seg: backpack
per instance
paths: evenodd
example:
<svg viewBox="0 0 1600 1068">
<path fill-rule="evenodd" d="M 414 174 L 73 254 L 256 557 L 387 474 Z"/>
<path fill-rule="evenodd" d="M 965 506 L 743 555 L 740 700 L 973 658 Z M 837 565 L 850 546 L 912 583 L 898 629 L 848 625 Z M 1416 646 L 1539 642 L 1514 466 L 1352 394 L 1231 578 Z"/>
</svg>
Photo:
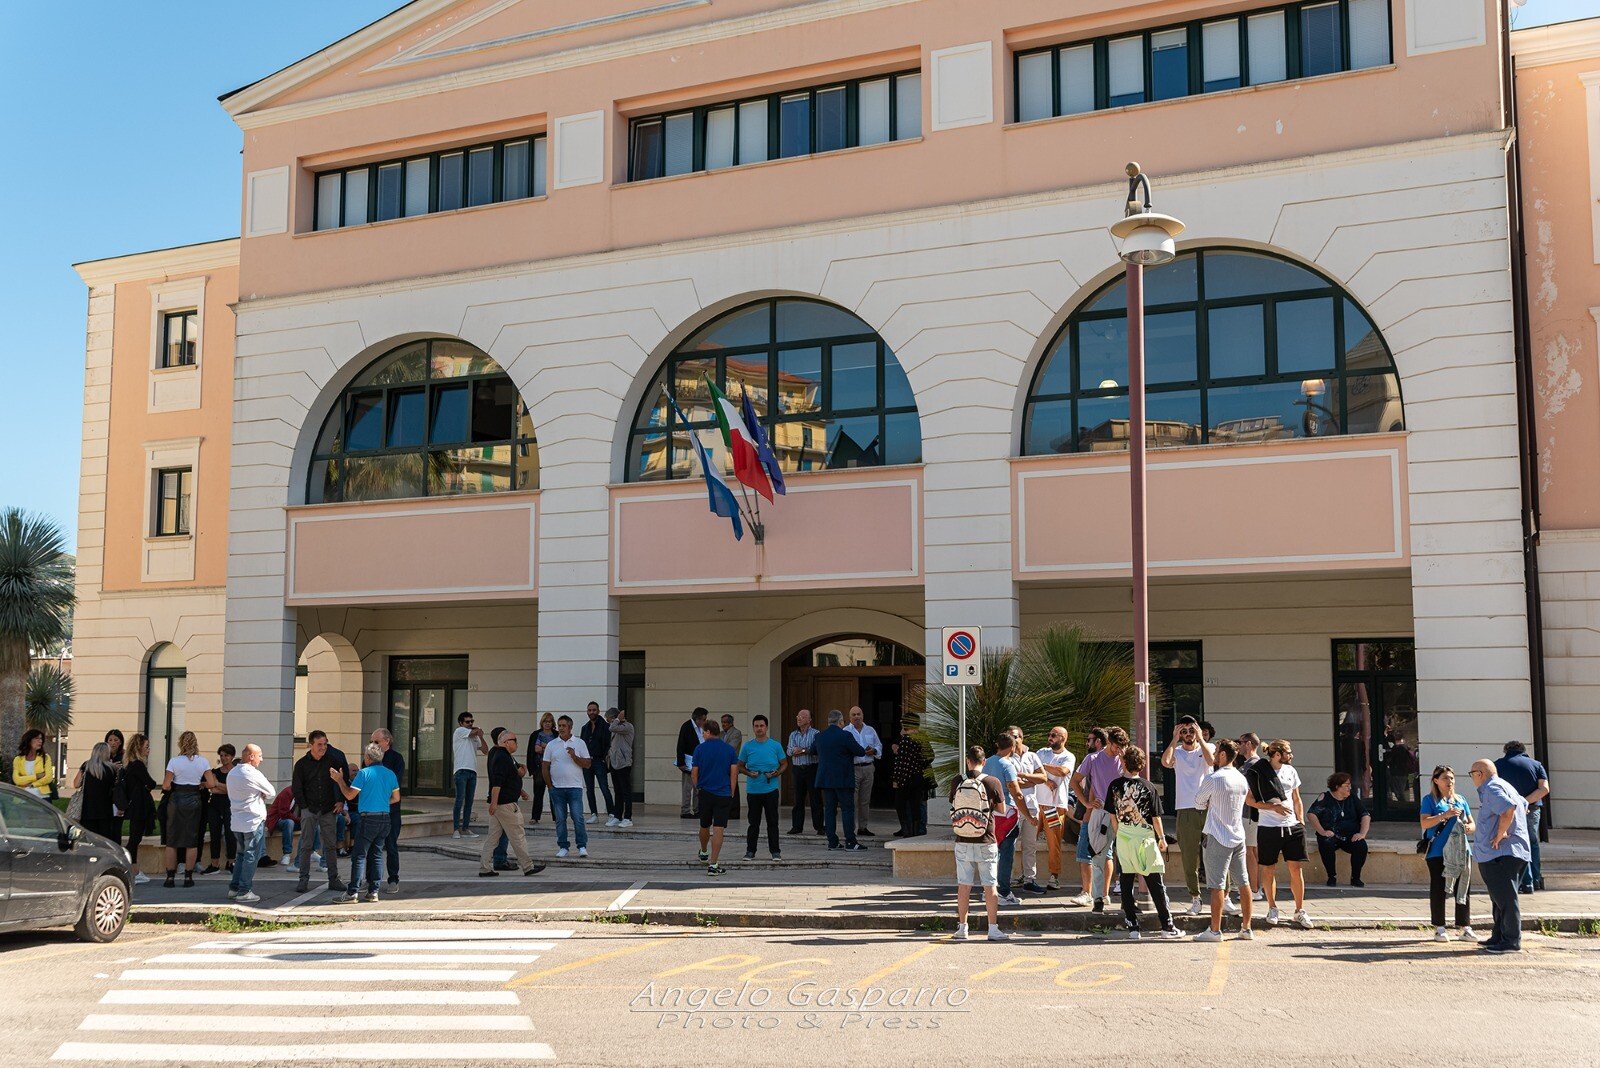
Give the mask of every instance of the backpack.
<svg viewBox="0 0 1600 1068">
<path fill-rule="evenodd" d="M 958 841 L 975 842 L 981 841 L 989 832 L 992 807 L 989 792 L 981 776 L 963 778 L 958 784 L 951 800 L 951 821 L 953 834 Z"/>
</svg>

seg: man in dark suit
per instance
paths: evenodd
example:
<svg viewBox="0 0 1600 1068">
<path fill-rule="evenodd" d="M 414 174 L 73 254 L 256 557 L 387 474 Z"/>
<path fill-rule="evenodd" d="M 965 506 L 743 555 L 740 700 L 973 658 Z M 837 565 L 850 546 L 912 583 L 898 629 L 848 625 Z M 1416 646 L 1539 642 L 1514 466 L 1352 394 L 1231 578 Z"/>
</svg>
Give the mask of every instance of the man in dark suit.
<svg viewBox="0 0 1600 1068">
<path fill-rule="evenodd" d="M 865 755 L 865 750 L 850 733 L 842 729 L 843 713 L 836 709 L 828 712 L 828 726 L 816 738 L 812 750 L 818 760 L 814 786 L 822 794 L 829 848 L 863 852 L 865 848 L 857 842 L 854 803 L 855 784 L 854 759 Z M 842 815 L 845 839 L 842 847 L 839 840 L 836 821 Z"/>
<path fill-rule="evenodd" d="M 690 719 L 681 725 L 677 741 L 675 763 L 681 774 L 682 786 L 680 818 L 688 819 L 697 817 L 696 796 L 692 773 L 692 761 L 693 753 L 703 739 L 703 726 L 709 710 L 697 706 L 693 711 Z"/>
</svg>

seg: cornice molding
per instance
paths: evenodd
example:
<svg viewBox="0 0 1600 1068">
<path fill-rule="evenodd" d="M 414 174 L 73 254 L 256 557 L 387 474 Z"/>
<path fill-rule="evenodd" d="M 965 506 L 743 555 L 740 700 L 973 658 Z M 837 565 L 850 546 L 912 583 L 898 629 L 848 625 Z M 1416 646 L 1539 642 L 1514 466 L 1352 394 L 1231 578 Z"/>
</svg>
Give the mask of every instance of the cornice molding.
<svg viewBox="0 0 1600 1068">
<path fill-rule="evenodd" d="M 1521 70 L 1600 58 L 1600 17 L 1584 20 L 1512 31 L 1510 38 L 1515 66 Z"/>
<path fill-rule="evenodd" d="M 82 280 L 91 287 L 140 280 L 150 280 L 236 265 L 239 261 L 240 242 L 237 237 L 217 241 L 81 262 L 73 265 Z"/>
</svg>

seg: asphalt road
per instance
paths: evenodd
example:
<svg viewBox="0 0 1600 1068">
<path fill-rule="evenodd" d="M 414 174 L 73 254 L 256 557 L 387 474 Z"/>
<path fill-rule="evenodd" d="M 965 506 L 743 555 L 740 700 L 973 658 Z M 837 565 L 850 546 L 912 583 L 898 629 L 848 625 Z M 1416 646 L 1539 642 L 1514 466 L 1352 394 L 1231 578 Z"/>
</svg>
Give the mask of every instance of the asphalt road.
<svg viewBox="0 0 1600 1068">
<path fill-rule="evenodd" d="M 1375 1065 L 1512 1060 L 1521 1065 L 1600 1065 L 1600 938 L 1528 936 L 1520 956 L 1487 958 L 1464 944 L 1433 944 L 1423 932 L 1270 932 L 1253 941 L 1207 944 L 1075 935 L 1020 936 L 1005 944 L 953 943 L 943 935 L 654 928 L 623 925 L 357 923 L 242 935 L 216 934 L 197 927 L 133 926 L 111 946 L 82 946 L 59 934 L 0 936 L 8 1066 L 72 1063 L 249 1064 L 508 1064 L 540 1061 L 595 1065 L 936 1064 L 1171 1064 Z"/>
</svg>

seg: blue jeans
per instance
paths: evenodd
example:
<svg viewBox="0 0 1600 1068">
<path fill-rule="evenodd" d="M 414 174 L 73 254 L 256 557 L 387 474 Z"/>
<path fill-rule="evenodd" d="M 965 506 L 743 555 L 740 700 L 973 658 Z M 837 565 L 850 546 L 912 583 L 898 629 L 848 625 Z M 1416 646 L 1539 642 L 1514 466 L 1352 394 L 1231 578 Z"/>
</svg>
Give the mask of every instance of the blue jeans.
<svg viewBox="0 0 1600 1068">
<path fill-rule="evenodd" d="M 383 852 L 389 829 L 387 813 L 364 813 L 360 819 L 356 834 L 356 844 L 352 857 L 352 875 L 348 891 L 354 893 L 360 888 L 365 875 L 367 889 L 376 892 L 383 875 Z"/>
<path fill-rule="evenodd" d="M 281 836 L 281 856 L 287 862 L 292 860 L 294 855 L 292 849 L 297 823 L 291 818 L 284 818 L 279 821 L 278 829 Z"/>
<path fill-rule="evenodd" d="M 1531 860 L 1524 870 L 1520 878 L 1520 890 L 1525 893 L 1533 891 L 1536 882 L 1542 878 L 1540 853 L 1539 832 L 1542 819 L 1542 805 L 1528 808 L 1526 816 L 1531 855 Z"/>
<path fill-rule="evenodd" d="M 1016 845 L 1021 819 L 1027 817 L 1023 816 L 1013 826 L 999 845 L 997 873 L 997 892 L 1002 898 L 1010 893 Z"/>
<path fill-rule="evenodd" d="M 592 766 L 583 770 L 589 811 L 598 815 L 595 798 L 595 788 L 597 781 L 605 802 L 607 816 L 615 816 L 616 808 L 608 782 L 608 775 L 603 767 Z"/>
<path fill-rule="evenodd" d="M 265 825 L 261 824 L 253 831 L 235 833 L 238 849 L 234 864 L 233 876 L 230 882 L 230 889 L 240 894 L 251 891 L 258 864 L 264 852 L 266 840 Z"/>
<path fill-rule="evenodd" d="M 842 817 L 844 828 L 844 845 L 856 845 L 855 789 L 853 785 L 843 788 L 827 788 L 820 790 L 823 800 L 824 824 L 830 849 L 840 845 L 836 820 Z"/>
<path fill-rule="evenodd" d="M 477 773 L 473 770 L 462 769 L 456 771 L 454 778 L 455 799 L 453 813 L 453 830 L 463 832 L 469 831 L 472 812 L 473 796 L 477 783 Z"/>
<path fill-rule="evenodd" d="M 568 849 L 567 822 L 569 815 L 576 832 L 576 843 L 579 848 L 587 848 L 587 837 L 585 825 L 583 821 L 583 791 L 581 787 L 558 788 L 552 787 L 548 792 L 550 797 L 557 836 L 557 844 L 560 849 Z"/>
</svg>

